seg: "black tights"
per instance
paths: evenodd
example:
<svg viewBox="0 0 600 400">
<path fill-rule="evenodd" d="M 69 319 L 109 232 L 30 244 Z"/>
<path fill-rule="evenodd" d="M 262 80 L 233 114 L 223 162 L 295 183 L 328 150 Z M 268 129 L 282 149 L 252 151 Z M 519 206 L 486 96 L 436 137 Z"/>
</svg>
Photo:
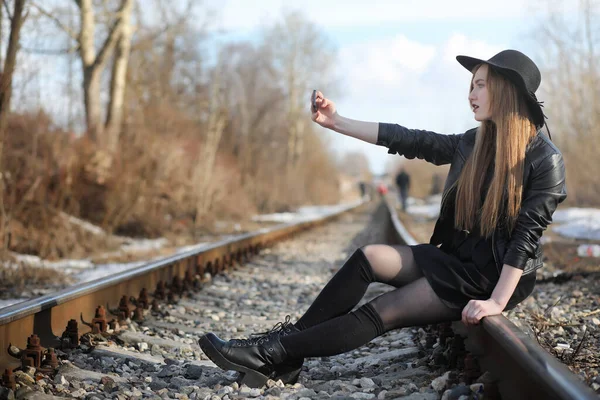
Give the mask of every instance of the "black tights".
<svg viewBox="0 0 600 400">
<path fill-rule="evenodd" d="M 415 265 L 410 248 L 402 247 L 399 251 L 401 261 L 397 262 L 398 254 L 391 252 L 389 248 L 375 254 L 383 254 L 384 259 L 379 258 L 372 266 L 362 249 L 357 249 L 326 285 L 306 312 L 295 325 L 301 332 L 281 337 L 281 342 L 290 357 L 295 358 L 327 356 L 343 353 L 356 348 L 390 330 L 403 327 L 423 325 L 460 319 L 461 310 L 448 308 L 437 296 Z M 374 282 L 387 283 L 398 288 L 378 297 L 354 311 L 350 312 L 363 297 L 369 284 Z"/>
</svg>

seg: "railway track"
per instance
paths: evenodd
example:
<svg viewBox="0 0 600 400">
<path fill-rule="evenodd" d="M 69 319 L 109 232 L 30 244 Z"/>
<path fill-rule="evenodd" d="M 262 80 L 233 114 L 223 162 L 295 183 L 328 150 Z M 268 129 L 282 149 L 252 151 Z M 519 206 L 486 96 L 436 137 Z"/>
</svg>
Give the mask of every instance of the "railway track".
<svg viewBox="0 0 600 400">
<path fill-rule="evenodd" d="M 373 204 L 356 204 L 318 219 L 280 226 L 217 243 L 201 251 L 178 255 L 111 277 L 73 287 L 58 293 L 0 309 L 0 364 L 5 396 L 15 392 L 17 398 L 40 398 L 41 394 L 92 399 L 153 397 L 157 398 L 228 399 L 252 397 L 273 398 L 390 398 L 437 399 L 452 385 L 451 395 L 481 396 L 482 390 L 489 399 L 499 394 L 505 399 L 589 399 L 598 397 L 562 365 L 535 344 L 502 316 L 486 318 L 481 326 L 467 330 L 460 324 L 405 329 L 382 336 L 369 345 L 345 355 L 308 361 L 298 384 L 285 386 L 271 381 L 266 389 L 238 387 L 235 374 L 221 371 L 208 361 L 197 345 L 197 335 L 210 330 L 227 337 L 241 337 L 270 327 L 290 313 L 292 318 L 298 318 L 337 266 L 354 247 L 386 239 L 410 244 L 412 239 L 405 231 L 388 201 L 380 204 L 371 220 Z M 482 373 L 473 356 L 494 376 L 483 383 L 476 383 Z M 383 285 L 372 285 L 365 299 L 371 298 L 388 289 Z M 294 240 L 280 242 L 294 234 Z"/>
</svg>

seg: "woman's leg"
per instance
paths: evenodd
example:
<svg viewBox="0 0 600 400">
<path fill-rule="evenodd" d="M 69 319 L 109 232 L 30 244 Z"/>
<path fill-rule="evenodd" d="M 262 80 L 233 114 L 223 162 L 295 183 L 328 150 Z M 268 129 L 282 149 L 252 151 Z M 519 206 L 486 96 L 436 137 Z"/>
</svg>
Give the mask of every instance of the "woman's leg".
<svg viewBox="0 0 600 400">
<path fill-rule="evenodd" d="M 328 356 L 344 353 L 367 343 L 376 337 L 390 330 L 403 327 L 423 325 L 455 320 L 460 320 L 461 310 L 448 308 L 437 296 L 425 278 L 421 277 L 411 283 L 382 295 L 354 311 L 311 327 L 303 331 L 279 338 L 288 356 L 294 358 Z"/>
<path fill-rule="evenodd" d="M 288 382 L 294 382 L 300 370 L 304 357 L 328 356 L 343 353 L 361 346 L 390 329 L 406 326 L 460 319 L 460 311 L 447 308 L 437 297 L 423 276 L 397 289 L 382 295 L 352 312 L 348 313 L 362 297 L 369 283 L 379 281 L 397 285 L 405 284 L 421 273 L 416 271 L 410 248 L 393 249 L 388 246 L 374 247 L 370 250 L 365 247 L 365 253 L 359 248 L 326 286 L 301 320 L 305 322 L 304 330 L 288 329 L 285 334 L 268 335 L 252 340 L 225 342 L 211 333 L 204 335 L 199 342 L 206 355 L 221 368 L 239 371 L 242 375 L 242 382 L 253 387 L 263 386 L 269 377 L 277 379 L 285 374 L 289 375 Z M 375 268 L 371 270 L 371 263 L 364 253 L 369 254 Z M 291 361 L 290 371 L 284 370 Z"/>
<path fill-rule="evenodd" d="M 295 325 L 298 329 L 303 330 L 350 312 L 363 297 L 369 284 L 375 282 L 385 283 L 399 287 L 415 280 L 423 276 L 420 270 L 415 263 L 411 248 L 407 246 L 369 245 L 355 251 L 322 290 L 318 296 L 306 312 Z"/>
</svg>

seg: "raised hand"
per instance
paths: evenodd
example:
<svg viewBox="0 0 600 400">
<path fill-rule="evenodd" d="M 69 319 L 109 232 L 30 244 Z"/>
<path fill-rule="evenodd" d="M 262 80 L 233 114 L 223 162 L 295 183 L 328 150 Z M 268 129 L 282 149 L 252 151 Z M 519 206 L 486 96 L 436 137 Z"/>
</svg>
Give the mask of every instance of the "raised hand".
<svg viewBox="0 0 600 400">
<path fill-rule="evenodd" d="M 324 97 L 320 91 L 316 91 L 315 97 L 313 102 L 311 97 L 311 106 L 312 120 L 318 124 L 326 128 L 333 129 L 337 115 L 335 104 L 330 100 Z M 313 103 L 317 107 L 313 109 Z"/>
</svg>

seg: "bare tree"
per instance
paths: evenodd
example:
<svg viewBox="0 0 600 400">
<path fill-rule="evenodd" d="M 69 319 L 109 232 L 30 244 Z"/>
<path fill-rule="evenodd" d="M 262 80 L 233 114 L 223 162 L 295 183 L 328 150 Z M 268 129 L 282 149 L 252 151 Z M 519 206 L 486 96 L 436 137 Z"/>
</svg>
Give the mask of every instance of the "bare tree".
<svg viewBox="0 0 600 400">
<path fill-rule="evenodd" d="M 98 49 L 96 45 L 97 39 L 97 14 L 93 0 L 74 0 L 79 10 L 79 32 L 73 31 L 67 24 L 63 23 L 56 13 L 46 10 L 37 3 L 32 3 L 38 11 L 49 18 L 76 43 L 83 70 L 83 79 L 82 83 L 87 131 L 90 138 L 108 148 L 114 148 L 121 122 L 122 114 L 118 107 L 122 107 L 125 88 L 125 79 L 132 35 L 131 16 L 134 0 L 119 0 L 119 6 L 111 17 L 105 16 L 109 20 L 113 20 L 109 23 L 108 32 Z M 112 55 L 114 58 L 108 111 L 104 113 L 101 98 L 101 80 L 102 74 Z M 104 136 L 105 126 L 110 137 Z M 106 12 L 107 2 L 103 2 L 102 5 Z M 102 121 L 105 113 L 106 120 Z M 116 47 L 117 51 L 113 54 Z"/>
<path fill-rule="evenodd" d="M 116 47 L 111 77 L 110 92 L 110 98 L 106 121 L 106 128 L 107 146 L 110 151 L 115 151 L 117 147 L 123 116 L 123 110 L 126 86 L 127 68 L 130 52 L 133 29 L 130 22 L 133 0 L 127 0 L 123 2 L 120 19 L 120 31 Z"/>
<path fill-rule="evenodd" d="M 92 0 L 74 0 L 80 10 L 80 31 L 77 39 L 79 46 L 79 51 L 83 66 L 83 87 L 88 133 L 93 140 L 98 141 L 102 135 L 104 128 L 102 121 L 102 110 L 100 92 L 101 74 L 115 46 L 119 43 L 119 53 L 115 58 L 115 65 L 112 72 L 118 75 L 112 77 L 111 84 L 111 94 L 116 95 L 116 99 L 111 99 L 107 121 L 114 133 L 115 127 L 120 125 L 121 113 L 115 110 L 123 101 L 123 95 L 125 88 L 125 75 L 131 36 L 130 18 L 133 0 L 122 0 L 114 21 L 105 39 L 98 52 L 95 45 L 96 31 L 95 13 Z M 114 143 L 113 138 L 104 143 Z"/>
<path fill-rule="evenodd" d="M 332 84 L 332 69 L 335 53 L 324 37 L 313 24 L 308 21 L 299 13 L 285 14 L 282 22 L 278 24 L 266 34 L 265 42 L 272 52 L 274 64 L 279 73 L 280 82 L 286 98 L 287 110 L 287 166 L 288 170 L 294 166 L 303 153 L 304 136 L 306 132 L 306 127 L 308 108 L 308 99 L 313 88 L 325 89 Z"/>
<path fill-rule="evenodd" d="M 197 226 L 199 226 L 203 216 L 207 213 L 211 205 L 212 192 L 210 186 L 212 182 L 213 173 L 218 150 L 226 120 L 226 115 L 224 105 L 224 101 L 221 88 L 221 78 L 219 69 L 217 68 L 214 73 L 214 79 L 213 79 L 208 117 L 206 125 L 206 134 L 200 159 L 196 168 L 197 196 L 196 217 L 195 221 Z"/>
<path fill-rule="evenodd" d="M 4 167 L 4 147 L 11 100 L 13 75 L 16 67 L 17 55 L 19 47 L 19 39 L 22 26 L 27 16 L 25 13 L 25 6 L 26 0 L 14 0 L 14 5 L 12 14 L 9 13 L 10 23 L 10 32 L 9 39 L 3 66 L 0 75 L 0 211 L 2 219 L 1 223 L 2 250 L 6 250 L 9 244 L 9 232 L 8 225 L 10 221 L 10 216 L 8 211 L 5 206 L 4 200 L 6 189 L 7 176 Z M 8 11 L 8 6 L 6 0 L 0 6 L 6 6 Z"/>
<path fill-rule="evenodd" d="M 553 138 L 558 144 L 566 159 L 569 188 L 569 200 L 582 205 L 592 205 L 597 203 L 597 198 L 600 193 L 600 180 L 595 172 L 597 155 L 600 150 L 600 90 L 598 86 L 600 79 L 600 72 L 597 61 L 597 48 L 600 43 L 598 29 L 600 2 L 593 0 L 580 0 L 577 15 L 565 16 L 559 9 L 554 9 L 556 2 L 548 2 L 548 10 L 547 17 L 537 29 L 535 35 L 540 44 L 539 49 L 543 67 L 542 96 L 549 116 L 548 122 Z"/>
<path fill-rule="evenodd" d="M 26 0 L 15 0 L 12 15 L 9 15 L 10 21 L 10 35 L 2 72 L 0 76 L 0 134 L 3 139 L 5 132 L 7 121 L 7 116 L 10 109 L 10 105 L 12 82 L 13 74 L 16 66 L 17 54 L 19 47 L 19 39 L 21 28 L 26 18 L 24 11 Z M 0 155 L 1 153 L 3 140 L 0 143 Z"/>
</svg>

